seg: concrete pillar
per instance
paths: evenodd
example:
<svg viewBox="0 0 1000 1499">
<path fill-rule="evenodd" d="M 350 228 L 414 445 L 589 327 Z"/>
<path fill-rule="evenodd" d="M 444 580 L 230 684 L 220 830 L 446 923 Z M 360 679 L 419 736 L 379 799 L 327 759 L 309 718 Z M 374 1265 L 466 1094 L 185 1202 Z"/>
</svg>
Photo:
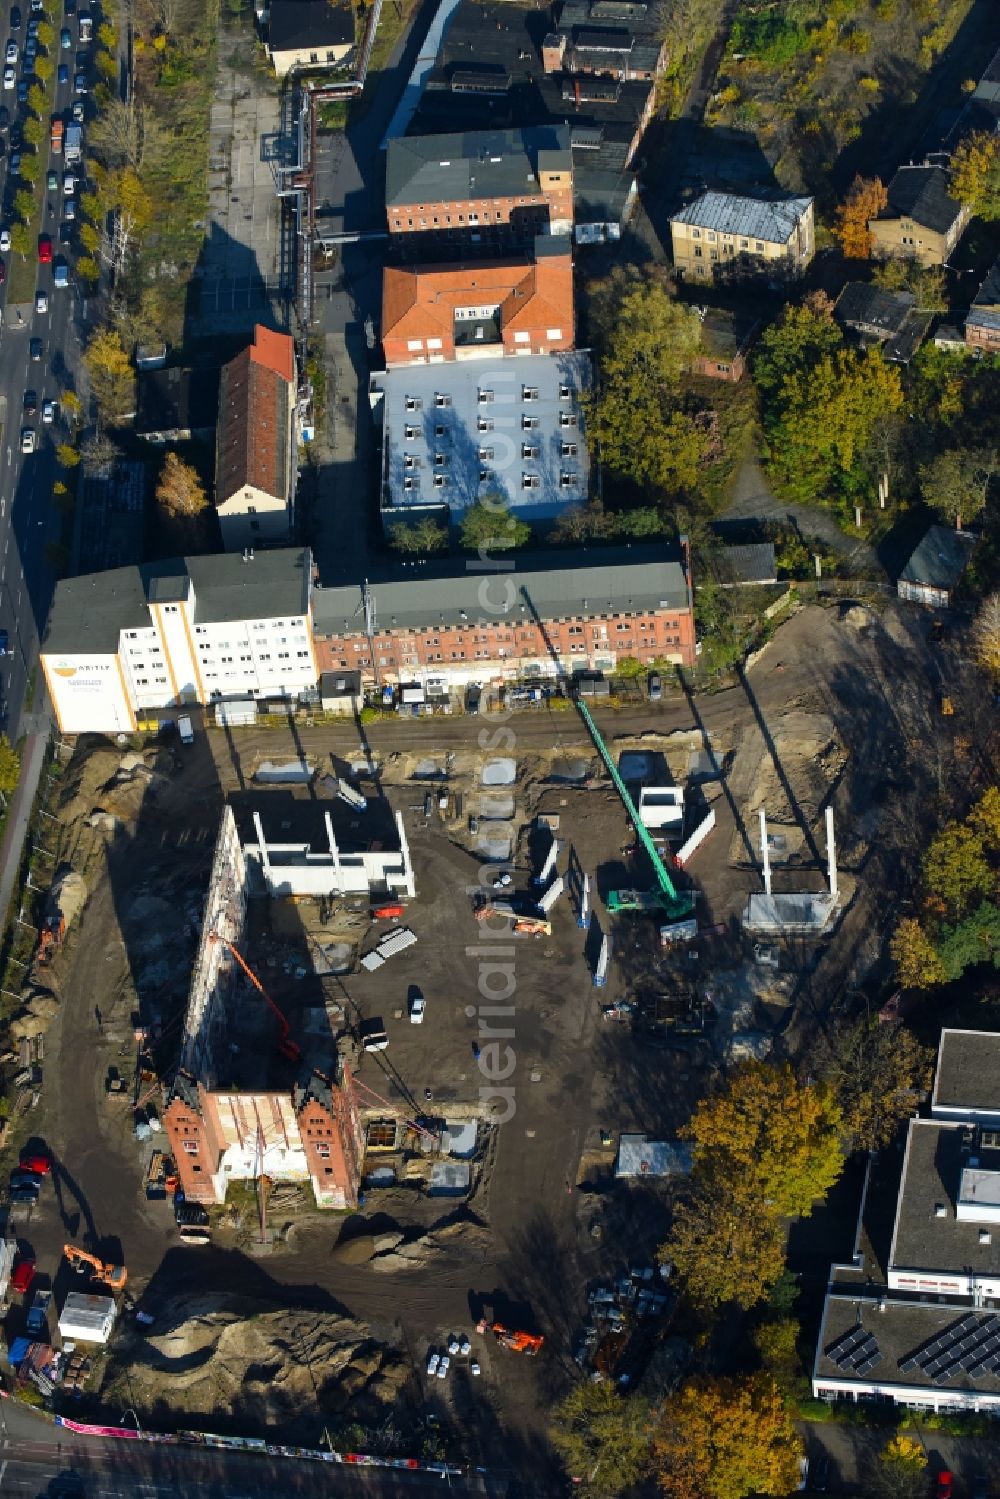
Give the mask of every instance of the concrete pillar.
<svg viewBox="0 0 1000 1499">
<path fill-rule="evenodd" d="M 339 852 L 332 826 L 332 822 L 329 812 L 325 812 L 324 816 L 332 867 L 331 891 L 338 894 L 342 891 L 341 871 L 339 861 Z"/>
<path fill-rule="evenodd" d="M 828 858 L 828 867 L 829 889 L 831 898 L 835 899 L 838 894 L 838 883 L 834 829 L 834 816 L 832 807 L 828 806 L 826 810 L 826 834 Z"/>
<path fill-rule="evenodd" d="M 769 859 L 766 811 L 762 806 L 759 810 L 760 828 L 760 838 L 762 865 L 762 871 L 765 895 L 771 896 L 771 872 Z"/>
<path fill-rule="evenodd" d="M 261 818 L 259 812 L 254 810 L 253 817 L 261 859 L 261 866 L 264 874 L 266 885 L 270 891 L 271 885 L 271 870 Z"/>
</svg>

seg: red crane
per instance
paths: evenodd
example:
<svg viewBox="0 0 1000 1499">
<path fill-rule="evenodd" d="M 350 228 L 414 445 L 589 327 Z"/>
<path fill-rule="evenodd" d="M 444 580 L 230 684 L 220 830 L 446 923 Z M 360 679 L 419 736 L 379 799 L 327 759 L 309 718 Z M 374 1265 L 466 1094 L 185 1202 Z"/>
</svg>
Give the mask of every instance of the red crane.
<svg viewBox="0 0 1000 1499">
<path fill-rule="evenodd" d="M 288 1020 L 262 984 L 234 944 L 217 932 L 213 931 L 208 935 L 211 942 L 221 942 L 228 950 L 240 966 L 250 981 L 263 998 L 277 1019 L 280 1029 L 278 1048 L 281 1055 L 291 1062 L 298 1062 L 302 1055 L 301 1049 L 290 1036 L 290 1026 Z"/>
</svg>

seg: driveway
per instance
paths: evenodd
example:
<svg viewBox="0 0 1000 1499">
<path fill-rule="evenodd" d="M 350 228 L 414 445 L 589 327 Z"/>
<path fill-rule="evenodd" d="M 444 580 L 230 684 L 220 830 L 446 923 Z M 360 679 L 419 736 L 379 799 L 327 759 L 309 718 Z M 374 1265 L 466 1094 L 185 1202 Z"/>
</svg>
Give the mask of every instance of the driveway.
<svg viewBox="0 0 1000 1499">
<path fill-rule="evenodd" d="M 835 1423 L 825 1424 L 801 1423 L 800 1427 L 811 1462 L 819 1453 L 826 1453 L 831 1465 L 829 1493 L 860 1493 L 871 1493 L 871 1473 L 886 1442 L 893 1433 L 891 1428 L 866 1428 Z M 974 1476 L 978 1473 L 996 1474 L 1000 1469 L 1000 1441 L 976 1437 L 957 1437 L 916 1426 L 906 1433 L 921 1440 L 928 1458 L 927 1475 L 934 1475 L 946 1469 L 954 1474 L 956 1499 L 970 1495 Z M 931 1493 L 930 1476 L 925 1491 Z"/>
<path fill-rule="evenodd" d="M 848 564 L 853 572 L 864 573 L 880 569 L 874 549 L 867 544 L 847 535 L 829 512 L 819 508 L 782 501 L 771 491 L 757 455 L 750 452 L 743 460 L 735 478 L 731 501 L 717 519 L 724 520 L 753 519 L 792 523 L 804 538 L 814 538 Z"/>
</svg>

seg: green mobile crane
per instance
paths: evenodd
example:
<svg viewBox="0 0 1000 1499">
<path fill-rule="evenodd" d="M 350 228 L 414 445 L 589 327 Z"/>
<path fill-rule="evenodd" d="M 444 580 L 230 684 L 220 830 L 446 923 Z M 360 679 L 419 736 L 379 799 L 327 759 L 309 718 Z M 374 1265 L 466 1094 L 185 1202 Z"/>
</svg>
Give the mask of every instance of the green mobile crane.
<svg viewBox="0 0 1000 1499">
<path fill-rule="evenodd" d="M 676 889 L 661 855 L 641 820 L 638 811 L 585 703 L 577 697 L 576 706 L 611 777 L 637 834 L 652 864 L 657 880 L 657 887 L 650 891 L 625 890 L 609 891 L 606 908 L 612 913 L 635 911 L 661 911 L 673 922 L 690 916 L 694 908 L 694 894 Z"/>
</svg>

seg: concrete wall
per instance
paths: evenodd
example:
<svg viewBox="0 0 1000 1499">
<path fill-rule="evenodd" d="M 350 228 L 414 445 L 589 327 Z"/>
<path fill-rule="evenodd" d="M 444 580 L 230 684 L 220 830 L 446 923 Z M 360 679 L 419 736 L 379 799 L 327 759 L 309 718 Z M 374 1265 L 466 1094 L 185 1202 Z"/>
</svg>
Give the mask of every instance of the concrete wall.
<svg viewBox="0 0 1000 1499">
<path fill-rule="evenodd" d="M 209 1087 L 216 1074 L 215 1059 L 218 1047 L 224 1044 L 226 1002 L 233 988 L 235 963 L 224 943 L 210 940 L 210 934 L 216 932 L 238 947 L 243 939 L 248 896 L 248 870 L 232 809 L 227 805 L 223 809 L 203 916 L 201 938 L 192 973 L 182 1041 L 181 1066 Z"/>
</svg>

